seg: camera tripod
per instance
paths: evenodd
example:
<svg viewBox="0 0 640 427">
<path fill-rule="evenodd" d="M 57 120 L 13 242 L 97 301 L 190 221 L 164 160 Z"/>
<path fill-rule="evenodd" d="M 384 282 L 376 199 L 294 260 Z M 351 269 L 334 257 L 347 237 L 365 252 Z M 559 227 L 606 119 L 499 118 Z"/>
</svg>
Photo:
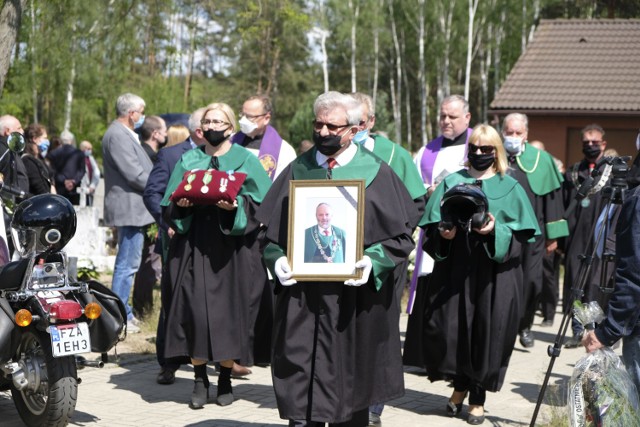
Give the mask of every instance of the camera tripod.
<svg viewBox="0 0 640 427">
<path fill-rule="evenodd" d="M 605 163 L 611 166 L 611 178 L 610 183 L 602 188 L 601 192 L 604 203 L 600 216 L 604 215 L 603 225 L 599 228 L 596 236 L 597 221 L 593 223 L 586 248 L 585 254 L 580 257 L 580 265 L 577 284 L 571 291 L 571 301 L 581 298 L 591 271 L 591 267 L 600 247 L 603 238 L 608 235 L 610 213 L 613 205 L 622 205 L 627 187 L 626 178 L 628 170 L 626 163 L 630 157 L 609 157 L 601 160 L 599 166 Z M 553 344 L 548 346 L 547 353 L 551 359 L 548 366 L 538 397 L 530 425 L 530 427 L 535 427 L 535 422 L 542 404 L 555 361 L 560 356 L 562 344 L 571 320 L 572 306 L 570 303 L 564 311 L 561 323 Z M 577 192 L 576 197 L 565 213 L 564 218 L 568 217 L 576 204 L 580 202 L 588 196 L 589 192 L 598 182 L 594 180 L 601 175 L 597 165 L 590 177 L 584 181 Z M 605 280 L 606 266 L 608 262 L 614 260 L 615 256 L 610 253 L 604 253 L 602 257 L 604 264 L 601 280 Z M 604 292 L 609 292 L 613 290 L 601 282 L 600 289 Z"/>
</svg>

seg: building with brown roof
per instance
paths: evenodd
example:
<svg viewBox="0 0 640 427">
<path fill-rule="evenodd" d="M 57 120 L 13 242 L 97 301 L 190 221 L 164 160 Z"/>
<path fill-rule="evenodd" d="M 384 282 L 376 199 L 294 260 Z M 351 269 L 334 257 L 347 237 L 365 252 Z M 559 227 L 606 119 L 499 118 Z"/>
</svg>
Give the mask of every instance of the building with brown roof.
<svg viewBox="0 0 640 427">
<path fill-rule="evenodd" d="M 569 165 L 583 158 L 580 131 L 586 124 L 599 123 L 606 131 L 607 148 L 615 148 L 620 155 L 636 155 L 635 141 L 640 127 L 640 20 L 607 19 L 597 20 L 542 20 L 534 34 L 533 39 L 508 76 L 490 106 L 489 114 L 502 118 L 510 112 L 522 112 L 529 116 L 529 140 L 540 140 L 544 142 L 547 150 Z"/>
</svg>

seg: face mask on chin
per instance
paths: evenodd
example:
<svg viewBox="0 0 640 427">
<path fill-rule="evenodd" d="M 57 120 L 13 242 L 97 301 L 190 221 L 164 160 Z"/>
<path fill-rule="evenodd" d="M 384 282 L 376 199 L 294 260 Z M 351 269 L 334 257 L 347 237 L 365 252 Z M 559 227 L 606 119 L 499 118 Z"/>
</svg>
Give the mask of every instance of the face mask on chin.
<svg viewBox="0 0 640 427">
<path fill-rule="evenodd" d="M 319 133 L 314 131 L 313 134 L 313 141 L 319 152 L 327 156 L 331 156 L 341 149 L 345 144 L 341 143 L 342 138 L 346 133 L 339 135 L 331 135 L 323 136 Z"/>
<path fill-rule="evenodd" d="M 469 163 L 474 170 L 481 171 L 485 171 L 494 164 L 495 158 L 495 153 L 483 154 L 479 154 L 470 152 L 468 155 L 468 159 Z"/>
<path fill-rule="evenodd" d="M 369 135 L 369 129 L 365 129 L 358 132 L 354 135 L 353 140 L 356 143 L 361 144 L 365 143 L 368 139 Z"/>
<path fill-rule="evenodd" d="M 239 121 L 240 128 L 241 132 L 247 135 L 250 134 L 255 131 L 258 127 L 258 125 L 249 120 L 246 116 L 243 116 Z"/>
<path fill-rule="evenodd" d="M 588 146 L 583 146 L 582 151 L 585 156 L 586 160 L 591 160 L 595 159 L 600 155 L 601 151 L 599 146 L 591 145 L 586 145 Z"/>
<path fill-rule="evenodd" d="M 211 146 L 216 147 L 226 140 L 230 136 L 225 134 L 226 130 L 217 130 L 209 129 L 203 132 L 204 137 Z"/>
</svg>

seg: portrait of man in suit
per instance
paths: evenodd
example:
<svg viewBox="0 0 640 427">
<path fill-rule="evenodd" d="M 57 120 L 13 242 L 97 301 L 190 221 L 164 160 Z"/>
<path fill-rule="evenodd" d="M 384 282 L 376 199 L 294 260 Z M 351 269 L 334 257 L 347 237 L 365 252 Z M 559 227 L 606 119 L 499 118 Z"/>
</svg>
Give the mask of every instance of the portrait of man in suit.
<svg viewBox="0 0 640 427">
<path fill-rule="evenodd" d="M 304 263 L 344 263 L 345 231 L 331 224 L 333 215 L 333 209 L 328 203 L 322 202 L 317 205 L 315 214 L 316 216 L 317 224 L 305 230 L 305 244 Z"/>
</svg>

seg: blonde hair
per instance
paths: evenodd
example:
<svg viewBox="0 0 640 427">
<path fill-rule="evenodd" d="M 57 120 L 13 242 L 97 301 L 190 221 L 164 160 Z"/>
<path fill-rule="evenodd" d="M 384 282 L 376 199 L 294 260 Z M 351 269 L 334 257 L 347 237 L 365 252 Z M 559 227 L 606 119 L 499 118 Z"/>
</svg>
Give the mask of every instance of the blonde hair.
<svg viewBox="0 0 640 427">
<path fill-rule="evenodd" d="M 232 132 L 233 133 L 237 132 L 237 127 L 236 116 L 232 108 L 228 104 L 224 103 L 212 103 L 207 106 L 206 110 L 202 116 L 204 118 L 208 112 L 214 110 L 218 110 L 222 112 L 226 115 L 227 119 L 230 124 Z"/>
<path fill-rule="evenodd" d="M 167 130 L 167 142 L 165 147 L 168 147 L 176 145 L 186 140 L 190 135 L 189 129 L 185 126 L 181 124 L 177 124 L 175 125 L 171 125 Z"/>
<path fill-rule="evenodd" d="M 477 145 L 480 140 L 486 145 L 490 145 L 494 147 L 495 158 L 493 166 L 496 172 L 503 176 L 505 175 L 508 167 L 508 163 L 506 153 L 499 133 L 491 126 L 484 124 L 479 124 L 474 127 L 472 132 L 468 139 L 468 143 Z M 469 166 L 469 162 L 467 161 L 464 166 Z"/>
</svg>

